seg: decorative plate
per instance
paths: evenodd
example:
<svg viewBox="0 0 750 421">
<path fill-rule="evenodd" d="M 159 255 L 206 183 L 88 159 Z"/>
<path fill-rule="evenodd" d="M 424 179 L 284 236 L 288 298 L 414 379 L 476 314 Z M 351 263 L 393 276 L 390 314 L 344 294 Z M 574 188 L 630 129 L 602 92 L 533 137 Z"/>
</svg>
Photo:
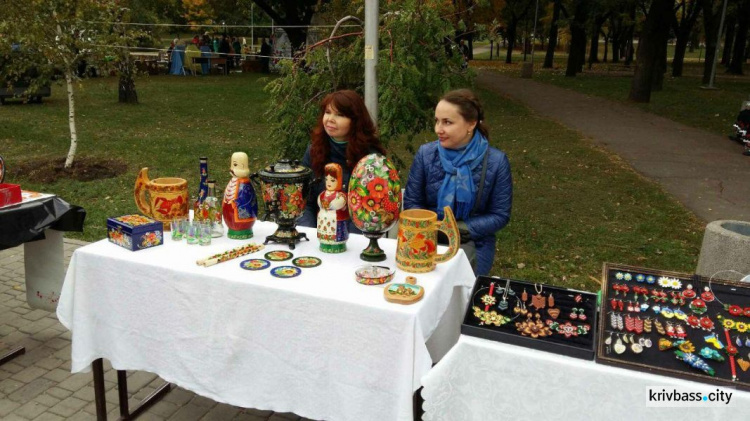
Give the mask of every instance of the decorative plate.
<svg viewBox="0 0 750 421">
<path fill-rule="evenodd" d="M 395 270 L 385 266 L 366 265 L 360 267 L 355 270 L 355 277 L 358 283 L 368 285 L 379 285 L 391 281 L 395 273 Z"/>
<path fill-rule="evenodd" d="M 271 265 L 270 261 L 263 259 L 249 259 L 241 262 L 240 264 L 241 268 L 254 271 L 257 270 L 262 270 L 267 268 Z"/>
<path fill-rule="evenodd" d="M 303 257 L 299 257 L 292 260 L 292 264 L 298 267 L 303 268 L 309 268 L 316 267 L 322 264 L 322 260 L 319 258 L 311 256 L 307 256 Z"/>
<path fill-rule="evenodd" d="M 277 250 L 275 251 L 271 251 L 265 254 L 264 257 L 269 260 L 272 261 L 282 261 L 290 259 L 294 256 L 291 252 L 282 250 Z"/>
<path fill-rule="evenodd" d="M 301 274 L 301 269 L 297 267 L 293 266 L 279 266 L 271 269 L 271 275 L 280 278 L 290 278 L 295 277 Z"/>
</svg>

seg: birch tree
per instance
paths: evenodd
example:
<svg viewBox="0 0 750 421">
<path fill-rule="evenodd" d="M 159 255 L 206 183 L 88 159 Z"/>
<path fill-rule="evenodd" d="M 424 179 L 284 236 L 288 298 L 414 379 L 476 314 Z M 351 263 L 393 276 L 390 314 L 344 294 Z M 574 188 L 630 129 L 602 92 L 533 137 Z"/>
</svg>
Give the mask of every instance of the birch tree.
<svg viewBox="0 0 750 421">
<path fill-rule="evenodd" d="M 78 144 L 75 107 L 75 85 L 79 78 L 79 67 L 85 56 L 96 48 L 96 31 L 90 22 L 95 21 L 106 15 L 105 10 L 107 3 L 91 0 L 30 0 L 26 1 L 0 0 L 0 6 L 5 14 L 0 25 L 0 31 L 4 36 L 0 37 L 1 48 L 4 52 L 13 49 L 28 52 L 38 60 L 33 62 L 11 60 L 6 71 L 13 75 L 21 75 L 32 65 L 41 76 L 33 83 L 31 88 L 48 83 L 53 75 L 61 73 L 65 81 L 69 106 L 68 119 L 71 140 L 65 163 L 65 168 L 71 168 L 74 162 Z"/>
</svg>

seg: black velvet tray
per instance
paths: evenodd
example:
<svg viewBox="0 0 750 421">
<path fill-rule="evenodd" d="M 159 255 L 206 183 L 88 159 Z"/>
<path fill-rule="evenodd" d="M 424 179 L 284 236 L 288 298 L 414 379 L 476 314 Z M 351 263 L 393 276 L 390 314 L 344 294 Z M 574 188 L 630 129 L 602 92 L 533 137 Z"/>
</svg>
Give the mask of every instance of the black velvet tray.
<svg viewBox="0 0 750 421">
<path fill-rule="evenodd" d="M 738 359 L 742 358 L 750 369 L 750 285 L 731 281 L 712 279 L 689 274 L 605 263 L 603 270 L 603 288 L 600 314 L 599 343 L 597 351 L 597 362 L 637 370 L 708 383 L 750 389 L 750 370 L 746 372 L 741 369 Z M 658 346 L 660 337 L 675 343 L 681 339 L 658 333 L 655 324 L 657 319 L 666 330 L 668 321 L 673 327 L 680 323 L 685 331 L 685 339 L 692 343 L 694 351 L 690 353 L 700 358 L 716 372 L 713 376 L 693 367 L 677 357 L 676 348 L 660 351 Z M 689 284 L 699 299 L 707 286 L 714 297 L 713 301 L 706 301 L 706 313 L 698 314 L 691 310 L 690 305 L 694 299 L 683 298 L 684 304 L 671 302 L 671 292 L 682 294 Z M 621 330 L 612 326 L 612 313 L 634 316 L 643 320 L 652 319 L 651 333 L 628 332 L 627 327 Z M 676 317 L 667 318 L 661 312 L 657 314 L 653 309 L 654 304 L 674 310 L 679 309 L 688 316 L 695 315 L 699 317 L 707 316 L 714 324 L 714 330 L 691 327 L 686 320 L 680 320 Z M 729 329 L 731 343 L 738 351 L 734 363 L 736 377 L 733 381 L 730 359 L 726 350 L 729 344 L 722 321 L 726 319 L 746 323 L 747 329 L 744 333 Z M 651 339 L 651 348 L 644 347 L 642 352 L 636 353 L 631 349 L 632 342 L 625 344 L 626 350 L 619 355 L 615 350 L 618 338 L 633 333 L 638 338 Z M 649 308 L 639 313 L 629 312 L 627 307 L 634 299 L 633 286 L 644 287 L 649 290 L 647 303 Z M 748 309 L 748 316 L 732 316 L 723 304 L 735 304 Z M 701 356 L 700 351 L 705 347 L 716 350 L 725 360 L 721 362 Z M 660 286 L 659 281 L 663 276 L 681 282 L 679 289 Z M 719 350 L 704 338 L 713 333 L 717 335 L 725 350 Z M 653 289 L 667 293 L 667 302 L 654 303 Z M 624 301 L 624 312 L 613 308 L 612 299 Z M 621 291 L 620 285 L 628 285 L 629 292 Z M 638 303 L 644 304 L 643 294 L 639 294 Z M 654 284 L 648 284 L 648 276 L 653 276 Z M 741 347 L 736 341 L 739 335 Z"/>
<path fill-rule="evenodd" d="M 503 278 L 481 276 L 476 279 L 461 328 L 463 334 L 536 349 L 577 358 L 592 360 L 595 354 L 597 334 L 597 295 L 592 293 Z M 574 326 L 586 324 L 591 328 L 585 333 L 577 332 L 569 337 L 558 331 L 552 331 L 551 335 L 543 337 L 522 336 L 517 324 L 525 321 L 527 316 L 514 312 L 514 308 L 519 306 L 524 289 L 527 294 L 526 308 L 535 321 L 534 313 L 539 313 L 541 322 L 549 327 L 548 321 L 563 324 L 569 322 Z M 484 311 L 486 305 L 481 298 L 487 294 L 492 283 L 496 302 L 487 309 L 494 312 L 513 319 L 499 326 L 482 322 L 476 315 L 474 306 Z M 515 296 L 508 294 L 507 300 L 509 307 L 502 311 L 498 306 L 502 300 L 506 284 L 515 292 Z M 532 299 L 540 290 L 545 300 L 545 307 L 540 309 L 531 305 Z M 554 299 L 554 307 L 560 310 L 555 320 L 549 313 L 548 298 L 551 292 Z M 576 318 L 571 318 L 572 308 L 582 308 L 587 320 L 580 321 L 580 312 L 576 312 Z M 581 301 L 575 301 L 578 295 Z"/>
</svg>

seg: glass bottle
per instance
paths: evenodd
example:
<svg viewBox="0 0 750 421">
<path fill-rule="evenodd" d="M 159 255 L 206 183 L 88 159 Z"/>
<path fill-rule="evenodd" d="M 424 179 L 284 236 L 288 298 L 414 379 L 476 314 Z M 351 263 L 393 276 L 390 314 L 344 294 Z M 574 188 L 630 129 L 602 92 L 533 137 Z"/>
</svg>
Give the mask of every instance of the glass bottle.
<svg viewBox="0 0 750 421">
<path fill-rule="evenodd" d="M 199 157 L 200 175 L 199 188 L 197 198 L 193 204 L 194 218 L 198 221 L 203 221 L 205 218 L 205 212 L 201 212 L 204 202 L 208 195 L 208 186 L 207 182 L 208 178 L 208 172 L 207 157 Z"/>
<path fill-rule="evenodd" d="M 221 237 L 224 233 L 224 229 L 222 221 L 222 210 L 221 203 L 216 196 L 215 184 L 215 180 L 208 180 L 207 183 L 208 194 L 204 202 L 204 206 L 206 206 L 208 210 L 208 217 L 211 223 L 211 236 L 215 238 Z"/>
</svg>

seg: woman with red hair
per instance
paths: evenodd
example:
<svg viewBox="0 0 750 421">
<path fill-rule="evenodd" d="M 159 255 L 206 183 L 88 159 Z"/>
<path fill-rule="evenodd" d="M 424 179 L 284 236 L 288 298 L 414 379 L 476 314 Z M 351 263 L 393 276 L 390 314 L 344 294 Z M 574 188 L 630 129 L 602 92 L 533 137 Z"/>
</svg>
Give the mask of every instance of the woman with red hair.
<svg viewBox="0 0 750 421">
<path fill-rule="evenodd" d="M 325 190 L 324 171 L 325 165 L 332 162 L 341 165 L 343 172 L 342 182 L 344 193 L 347 189 L 352 170 L 361 158 L 371 153 L 380 153 L 385 155 L 386 151 L 378 139 L 375 126 L 361 97 L 353 90 L 340 90 L 327 95 L 321 103 L 319 117 L 311 135 L 311 143 L 308 147 L 302 160 L 302 164 L 311 168 L 319 181 L 312 185 L 305 211 L 297 225 L 316 227 L 318 208 L 317 197 Z M 349 232 L 360 233 L 349 221 Z"/>
</svg>

